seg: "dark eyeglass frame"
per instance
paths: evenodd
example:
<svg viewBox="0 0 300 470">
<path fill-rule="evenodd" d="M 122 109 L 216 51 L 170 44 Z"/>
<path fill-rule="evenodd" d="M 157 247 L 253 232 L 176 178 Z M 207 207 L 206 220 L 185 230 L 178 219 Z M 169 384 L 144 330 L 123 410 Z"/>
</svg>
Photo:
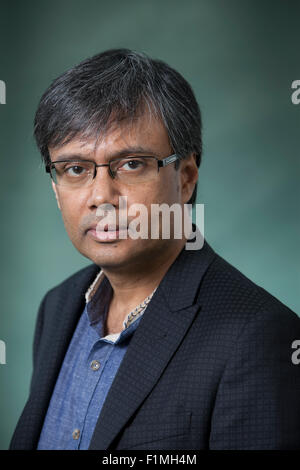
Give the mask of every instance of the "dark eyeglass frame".
<svg viewBox="0 0 300 470">
<path fill-rule="evenodd" d="M 138 155 L 132 156 L 128 156 L 110 160 L 108 163 L 102 164 L 97 164 L 91 160 L 61 160 L 56 161 L 46 164 L 46 172 L 51 174 L 50 175 L 53 181 L 54 180 L 51 171 L 52 168 L 55 168 L 55 163 L 70 163 L 74 162 L 79 163 L 81 161 L 84 163 L 88 162 L 89 163 L 93 163 L 94 167 L 94 172 L 92 180 L 96 177 L 98 167 L 105 167 L 105 166 L 109 167 L 109 174 L 113 180 L 116 176 L 111 168 L 111 164 L 119 161 L 126 160 L 132 160 L 140 158 L 148 158 L 153 159 L 157 161 L 157 167 L 159 173 L 159 168 L 162 168 L 180 159 L 180 158 L 176 153 L 161 159 L 155 156 L 143 156 L 145 155 L 137 156 Z"/>
</svg>

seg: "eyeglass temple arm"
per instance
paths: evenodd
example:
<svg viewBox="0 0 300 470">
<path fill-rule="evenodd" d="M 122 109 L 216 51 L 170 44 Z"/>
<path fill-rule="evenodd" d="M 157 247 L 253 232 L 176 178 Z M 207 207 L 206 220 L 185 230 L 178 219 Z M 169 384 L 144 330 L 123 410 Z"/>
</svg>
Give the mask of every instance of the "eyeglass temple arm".
<svg viewBox="0 0 300 470">
<path fill-rule="evenodd" d="M 179 159 L 179 156 L 177 154 L 173 154 L 173 155 L 167 157 L 163 159 L 158 161 L 159 168 L 160 167 L 165 167 L 165 166 L 174 162 Z"/>
</svg>

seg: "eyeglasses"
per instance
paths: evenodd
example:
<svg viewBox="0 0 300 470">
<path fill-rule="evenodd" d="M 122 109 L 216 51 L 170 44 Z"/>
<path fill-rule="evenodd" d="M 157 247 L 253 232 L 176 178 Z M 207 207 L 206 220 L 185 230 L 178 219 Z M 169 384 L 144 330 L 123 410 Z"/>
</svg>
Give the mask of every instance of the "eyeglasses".
<svg viewBox="0 0 300 470">
<path fill-rule="evenodd" d="M 180 159 L 176 153 L 160 160 L 154 156 L 129 156 L 112 160 L 105 164 L 97 164 L 93 161 L 85 160 L 69 160 L 52 162 L 46 165 L 46 172 L 50 173 L 51 178 L 57 185 L 72 188 L 77 188 L 91 184 L 97 173 L 97 168 L 107 166 L 109 175 L 114 179 L 128 185 L 144 182 L 148 182 L 156 178 L 160 169 Z"/>
</svg>

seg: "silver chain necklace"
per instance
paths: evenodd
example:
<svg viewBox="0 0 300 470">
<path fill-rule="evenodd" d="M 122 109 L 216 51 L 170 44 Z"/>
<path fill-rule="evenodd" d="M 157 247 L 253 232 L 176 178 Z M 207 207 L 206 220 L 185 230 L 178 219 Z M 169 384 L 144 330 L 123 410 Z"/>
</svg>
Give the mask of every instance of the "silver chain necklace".
<svg viewBox="0 0 300 470">
<path fill-rule="evenodd" d="M 127 328 L 128 324 L 131 323 L 132 319 L 135 317 L 148 305 L 156 290 L 156 289 L 148 296 L 133 310 L 129 313 L 127 319 L 125 323 L 124 321 L 124 327 Z"/>
</svg>

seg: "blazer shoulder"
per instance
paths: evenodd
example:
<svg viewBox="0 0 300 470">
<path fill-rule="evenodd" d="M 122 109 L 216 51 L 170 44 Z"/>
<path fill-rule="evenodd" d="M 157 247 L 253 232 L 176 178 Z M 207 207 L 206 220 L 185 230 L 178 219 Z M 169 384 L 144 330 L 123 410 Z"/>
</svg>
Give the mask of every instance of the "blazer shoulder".
<svg viewBox="0 0 300 470">
<path fill-rule="evenodd" d="M 261 286 L 257 284 L 216 252 L 215 260 L 211 263 L 204 280 L 205 286 L 205 290 L 209 295 L 214 297 L 216 303 L 221 303 L 223 308 L 225 304 L 230 305 L 232 310 L 241 311 L 253 314 L 262 310 L 279 311 L 295 316 L 299 319 L 297 314 L 291 310 L 288 306 L 284 304 L 277 298 Z"/>
</svg>

